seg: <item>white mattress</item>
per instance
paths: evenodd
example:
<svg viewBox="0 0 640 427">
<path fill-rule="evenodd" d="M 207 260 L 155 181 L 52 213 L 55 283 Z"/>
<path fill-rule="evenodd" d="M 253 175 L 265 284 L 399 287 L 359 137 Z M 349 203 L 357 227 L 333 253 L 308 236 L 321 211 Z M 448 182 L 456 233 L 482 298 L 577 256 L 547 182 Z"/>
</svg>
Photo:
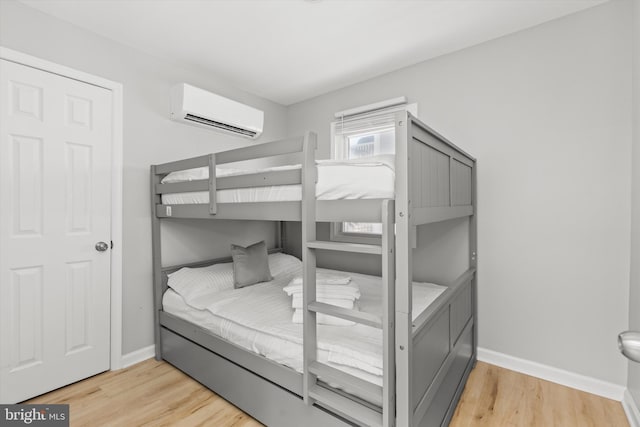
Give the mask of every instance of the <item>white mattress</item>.
<svg viewBox="0 0 640 427">
<path fill-rule="evenodd" d="M 207 308 L 201 309 L 188 305 L 180 295 L 170 289 L 163 295 L 163 307 L 165 311 L 196 324 L 237 345 L 302 373 L 302 325 L 292 323 L 291 299 L 282 289 L 295 275 L 290 272 L 277 277 L 271 281 L 243 288 L 214 292 L 198 301 L 198 306 Z M 334 326 L 318 325 L 318 360 L 375 384 L 382 385 L 383 366 L 382 361 L 382 330 L 363 325 L 347 326 Z M 359 300 L 360 310 L 381 315 L 381 278 L 372 276 L 350 273 L 353 281 L 359 285 L 362 296 Z M 447 287 L 426 283 L 413 283 L 413 315 L 414 319 L 444 291 Z"/>
<path fill-rule="evenodd" d="M 394 162 L 394 155 L 382 155 L 364 159 L 348 160 L 317 160 L 318 180 L 316 187 L 316 197 L 321 200 L 356 199 L 389 199 L 394 198 L 394 185 L 395 181 Z M 300 185 L 283 185 L 277 186 L 219 190 L 216 194 L 216 203 L 270 202 L 277 201 L 296 201 L 301 200 L 302 192 Z M 163 194 L 162 199 L 162 204 L 196 204 L 209 202 L 209 193 L 205 191 L 198 192 Z M 162 183 L 181 182 L 200 179 L 208 179 L 208 168 L 198 168 L 189 170 L 171 173 L 164 178 Z M 253 173 L 292 169 L 300 169 L 300 164 L 290 166 L 253 170 L 245 170 L 217 168 L 217 177 L 239 175 Z"/>
</svg>

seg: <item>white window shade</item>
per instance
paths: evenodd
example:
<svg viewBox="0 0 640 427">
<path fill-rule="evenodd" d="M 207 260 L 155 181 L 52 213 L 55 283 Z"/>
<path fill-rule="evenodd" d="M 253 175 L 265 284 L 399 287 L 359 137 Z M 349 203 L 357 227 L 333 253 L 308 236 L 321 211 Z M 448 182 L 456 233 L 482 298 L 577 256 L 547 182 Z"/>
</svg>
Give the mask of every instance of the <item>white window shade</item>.
<svg viewBox="0 0 640 427">
<path fill-rule="evenodd" d="M 408 111 L 417 117 L 417 103 L 405 104 L 386 108 L 381 110 L 369 111 L 357 115 L 343 116 L 339 116 L 334 123 L 335 133 L 352 132 L 362 130 L 374 130 L 378 128 L 388 127 L 389 125 L 393 125 L 394 121 L 395 113 L 399 111 Z"/>
</svg>

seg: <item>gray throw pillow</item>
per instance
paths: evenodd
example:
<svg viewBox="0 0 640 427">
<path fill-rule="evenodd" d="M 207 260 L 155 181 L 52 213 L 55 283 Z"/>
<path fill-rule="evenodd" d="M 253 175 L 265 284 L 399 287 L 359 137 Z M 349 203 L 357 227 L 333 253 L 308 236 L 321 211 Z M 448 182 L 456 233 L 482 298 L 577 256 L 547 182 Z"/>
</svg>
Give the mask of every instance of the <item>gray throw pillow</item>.
<svg viewBox="0 0 640 427">
<path fill-rule="evenodd" d="M 272 280 L 273 278 L 270 273 L 268 261 L 268 254 L 265 241 L 261 241 L 246 248 L 235 244 L 231 244 L 231 252 L 233 263 L 234 289 L 240 288 L 258 283 Z"/>
</svg>

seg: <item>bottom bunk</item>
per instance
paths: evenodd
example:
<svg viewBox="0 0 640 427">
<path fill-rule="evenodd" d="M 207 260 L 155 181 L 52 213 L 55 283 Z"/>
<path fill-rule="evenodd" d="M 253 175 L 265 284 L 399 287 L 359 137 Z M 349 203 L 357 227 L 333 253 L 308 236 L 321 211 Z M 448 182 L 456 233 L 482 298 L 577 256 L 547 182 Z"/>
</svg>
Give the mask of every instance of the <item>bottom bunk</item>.
<svg viewBox="0 0 640 427">
<path fill-rule="evenodd" d="M 171 275 L 172 283 L 165 277 L 163 309 L 160 313 L 161 357 L 197 380 L 266 425 L 275 426 L 341 426 L 357 424 L 318 405 L 308 406 L 302 399 L 302 325 L 293 323 L 295 301 L 282 290 L 302 271 L 301 261 L 279 252 L 268 257 L 274 280 L 239 289 L 228 288 L 228 264 L 217 264 L 212 268 L 183 269 L 173 268 L 163 271 Z M 413 288 L 414 302 L 413 407 L 415 411 L 411 416 L 416 426 L 447 425 L 475 359 L 473 300 L 473 270 L 469 270 L 449 286 L 414 283 Z M 364 325 L 318 325 L 318 360 L 370 383 L 382 385 L 382 359 L 380 330 Z M 375 313 L 381 309 L 379 277 L 333 271 L 320 270 L 325 275 L 347 275 L 359 288 L 358 308 L 365 312 Z M 329 382 L 322 385 L 345 396 L 375 412 L 380 412 L 380 402 L 359 390 L 334 390 Z M 321 323 L 331 323 L 329 318 Z"/>
</svg>

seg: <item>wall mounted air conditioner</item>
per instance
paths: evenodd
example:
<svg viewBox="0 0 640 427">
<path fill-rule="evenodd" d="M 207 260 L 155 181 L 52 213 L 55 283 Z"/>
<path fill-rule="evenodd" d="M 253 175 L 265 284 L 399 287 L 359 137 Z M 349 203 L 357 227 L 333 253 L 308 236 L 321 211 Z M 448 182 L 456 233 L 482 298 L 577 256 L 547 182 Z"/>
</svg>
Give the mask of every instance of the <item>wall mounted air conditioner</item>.
<svg viewBox="0 0 640 427">
<path fill-rule="evenodd" d="M 182 83 L 173 87 L 171 93 L 171 118 L 181 122 L 244 137 L 255 139 L 262 133 L 263 128 L 264 112 L 221 96 L 187 84 Z"/>
</svg>

